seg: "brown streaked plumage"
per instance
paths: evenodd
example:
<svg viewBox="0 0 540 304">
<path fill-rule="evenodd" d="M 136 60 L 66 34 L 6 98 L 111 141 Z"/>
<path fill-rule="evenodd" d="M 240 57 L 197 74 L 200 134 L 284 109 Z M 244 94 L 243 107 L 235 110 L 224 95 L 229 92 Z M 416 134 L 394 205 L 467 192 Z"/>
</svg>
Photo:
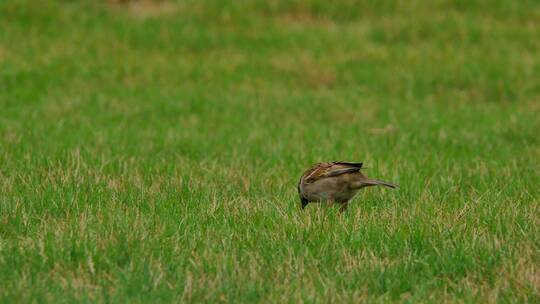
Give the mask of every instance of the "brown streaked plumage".
<svg viewBox="0 0 540 304">
<path fill-rule="evenodd" d="M 340 212 L 346 211 L 349 202 L 357 193 L 362 188 L 370 186 L 382 185 L 391 188 L 396 188 L 397 185 L 383 181 L 368 178 L 360 172 L 363 164 L 339 161 L 319 163 L 310 168 L 303 173 L 298 184 L 298 191 L 300 196 L 302 209 L 304 209 L 309 202 L 321 202 L 336 203 L 341 205 Z"/>
</svg>

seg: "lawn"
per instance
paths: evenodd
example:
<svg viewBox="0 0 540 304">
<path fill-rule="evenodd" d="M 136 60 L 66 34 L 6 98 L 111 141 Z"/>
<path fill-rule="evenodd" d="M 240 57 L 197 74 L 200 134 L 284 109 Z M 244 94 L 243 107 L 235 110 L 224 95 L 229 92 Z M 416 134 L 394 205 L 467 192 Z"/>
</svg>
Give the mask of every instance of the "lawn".
<svg viewBox="0 0 540 304">
<path fill-rule="evenodd" d="M 190 0 L 142 2 L 0 0 L 0 303 L 50 302 L 133 303 L 203 302 L 216 303 L 503 302 L 540 302 L 540 4 L 535 1 L 331 1 L 314 0 L 234 1 Z M 345 214 L 339 216 L 338 209 L 311 204 L 302 212 L 296 188 L 301 173 L 313 163 L 332 160 L 364 161 L 367 175 L 398 183 L 400 189 L 369 188 L 356 197 Z"/>
</svg>

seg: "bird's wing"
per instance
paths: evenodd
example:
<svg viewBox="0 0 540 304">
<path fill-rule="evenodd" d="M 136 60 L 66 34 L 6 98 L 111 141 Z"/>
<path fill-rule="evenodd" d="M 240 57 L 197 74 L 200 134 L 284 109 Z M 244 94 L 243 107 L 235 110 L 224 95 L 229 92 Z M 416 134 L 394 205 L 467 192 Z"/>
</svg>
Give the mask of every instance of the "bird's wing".
<svg viewBox="0 0 540 304">
<path fill-rule="evenodd" d="M 316 181 L 322 178 L 331 177 L 347 173 L 351 173 L 358 172 L 361 168 L 361 164 L 356 163 L 336 162 L 329 163 L 321 163 L 316 165 L 308 170 L 304 174 L 304 183 L 311 183 Z"/>
<path fill-rule="evenodd" d="M 363 164 L 363 163 L 359 162 L 361 163 L 356 163 L 341 161 L 335 161 L 337 162 L 333 162 L 333 164 L 344 165 L 354 167 L 362 168 Z"/>
</svg>

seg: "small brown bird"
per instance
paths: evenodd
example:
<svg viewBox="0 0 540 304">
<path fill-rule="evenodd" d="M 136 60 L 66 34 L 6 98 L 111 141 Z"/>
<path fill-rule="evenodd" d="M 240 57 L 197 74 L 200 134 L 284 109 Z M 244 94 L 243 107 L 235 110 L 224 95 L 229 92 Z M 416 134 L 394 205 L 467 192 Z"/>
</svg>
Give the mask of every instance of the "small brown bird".
<svg viewBox="0 0 540 304">
<path fill-rule="evenodd" d="M 368 178 L 360 172 L 363 163 L 354 163 L 339 161 L 334 162 L 318 163 L 303 173 L 298 184 L 298 190 L 301 202 L 301 208 L 304 209 L 309 202 L 321 202 L 336 203 L 341 205 L 340 212 L 344 212 L 347 209 L 349 201 L 354 197 L 361 188 L 372 186 L 381 185 L 391 188 L 396 188 L 397 185 L 383 181 Z"/>
</svg>

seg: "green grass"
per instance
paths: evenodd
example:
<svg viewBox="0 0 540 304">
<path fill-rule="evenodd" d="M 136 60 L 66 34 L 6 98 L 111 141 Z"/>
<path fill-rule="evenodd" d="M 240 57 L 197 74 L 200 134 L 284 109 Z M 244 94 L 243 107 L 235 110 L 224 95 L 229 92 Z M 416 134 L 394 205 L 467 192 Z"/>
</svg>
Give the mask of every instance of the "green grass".
<svg viewBox="0 0 540 304">
<path fill-rule="evenodd" d="M 116 4 L 93 1 L 16 1 L 0 1 L 0 302 L 210 302 L 246 303 L 471 302 L 540 302 L 540 55 L 540 7 L 536 1 L 344 1 L 192 1 Z M 356 198 L 344 216 L 337 215 L 337 209 L 311 205 L 302 213 L 295 188 L 299 176 L 311 163 L 332 160 L 365 161 L 367 175 L 399 183 L 398 191 L 370 188 Z"/>
</svg>

